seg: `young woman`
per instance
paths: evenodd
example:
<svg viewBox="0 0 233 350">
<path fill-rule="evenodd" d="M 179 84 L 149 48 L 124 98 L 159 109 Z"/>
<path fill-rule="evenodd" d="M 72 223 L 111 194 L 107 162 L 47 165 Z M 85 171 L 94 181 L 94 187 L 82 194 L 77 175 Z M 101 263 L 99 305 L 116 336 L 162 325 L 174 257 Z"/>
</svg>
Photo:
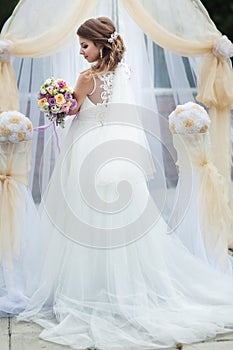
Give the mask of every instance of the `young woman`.
<svg viewBox="0 0 233 350">
<path fill-rule="evenodd" d="M 231 276 L 216 271 L 191 255 L 175 237 L 166 234 L 167 228 L 149 193 L 146 179 L 154 176 L 155 171 L 145 136 L 140 121 L 140 110 L 134 105 L 129 83 L 129 70 L 122 60 L 125 48 L 121 37 L 110 19 L 104 17 L 87 20 L 78 30 L 81 55 L 92 64 L 90 69 L 80 74 L 75 89 L 75 95 L 78 102 L 77 115 L 74 119 L 63 144 L 63 148 L 41 206 L 43 225 L 48 237 L 46 245 L 47 250 L 39 289 L 34 292 L 26 309 L 20 316 L 19 320 L 32 320 L 42 325 L 45 329 L 40 336 L 46 340 L 71 346 L 76 349 L 96 348 L 104 350 L 117 349 L 152 349 L 172 346 L 177 343 L 190 343 L 213 337 L 218 333 L 229 331 L 233 325 L 233 280 Z"/>
</svg>

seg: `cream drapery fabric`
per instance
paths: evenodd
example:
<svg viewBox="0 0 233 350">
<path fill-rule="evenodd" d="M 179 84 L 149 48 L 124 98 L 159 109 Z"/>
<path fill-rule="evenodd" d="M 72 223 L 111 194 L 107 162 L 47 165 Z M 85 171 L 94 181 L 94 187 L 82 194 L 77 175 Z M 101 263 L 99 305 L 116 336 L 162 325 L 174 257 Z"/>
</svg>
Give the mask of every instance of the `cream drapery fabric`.
<svg viewBox="0 0 233 350">
<path fill-rule="evenodd" d="M 31 161 L 31 141 L 26 141 L 17 143 L 1 142 L 0 145 L 0 261 L 3 257 L 10 261 L 13 256 L 18 256 L 20 249 L 20 236 L 22 221 L 21 223 L 22 218 L 19 214 L 23 211 L 21 209 L 26 204 L 20 202 L 20 192 L 19 185 L 28 186 L 28 179 Z"/>
<path fill-rule="evenodd" d="M 212 121 L 211 132 L 214 161 L 219 171 L 226 177 L 230 192 L 230 124 L 229 111 L 233 103 L 233 77 L 229 59 L 223 60 L 213 54 L 213 49 L 217 40 L 222 37 L 199 0 L 162 0 L 121 0 L 121 3 L 135 21 L 151 39 L 164 48 L 185 56 L 202 56 L 202 62 L 198 76 L 198 87 L 199 91 L 197 99 L 211 109 L 210 114 Z M 12 54 L 17 57 L 41 57 L 55 53 L 70 45 L 76 39 L 75 32 L 80 22 L 93 15 L 100 0 L 75 0 L 59 1 L 43 0 L 37 1 L 27 0 L 21 0 L 2 30 L 0 37 L 0 46 L 2 41 L 9 40 L 12 44 Z M 0 111 L 19 109 L 17 88 L 13 69 L 10 62 L 0 62 Z"/>
<path fill-rule="evenodd" d="M 199 0 L 179 0 L 175 1 L 167 0 L 162 1 L 156 0 L 121 0 L 122 4 L 147 35 L 158 44 L 166 49 L 185 56 L 204 56 L 202 66 L 199 71 L 198 80 L 199 93 L 196 99 L 209 108 L 212 121 L 211 133 L 214 152 L 216 154 L 215 163 L 219 170 L 226 178 L 230 187 L 230 125 L 229 110 L 233 104 L 233 76 L 229 59 L 222 60 L 213 54 L 213 47 L 221 35 L 209 17 L 205 9 Z M 43 0 L 36 2 L 31 7 L 31 0 L 21 0 L 4 27 L 0 36 L 0 40 L 8 40 L 13 43 L 12 51 L 15 57 L 39 57 L 49 55 L 58 51 L 67 46 L 75 39 L 75 30 L 80 22 L 93 15 L 100 0 L 86 1 L 82 0 L 59 2 L 55 5 L 53 1 Z M 10 62 L 0 62 L 0 111 L 19 109 L 16 81 Z M 220 148 L 218 143 L 220 137 L 222 141 Z M 220 129 L 223 133 L 218 135 Z M 56 13 L 55 17 L 50 15 Z"/>
<path fill-rule="evenodd" d="M 12 50 L 12 54 L 17 57 L 40 57 L 49 55 L 56 52 L 69 45 L 75 40 L 75 36 L 76 30 L 79 24 L 88 17 L 92 16 L 98 4 L 98 0 L 93 0 L 89 1 L 83 0 L 69 0 L 57 3 L 47 0 L 43 0 L 33 3 L 33 10 L 32 12 L 31 0 L 21 0 L 17 6 L 1 32 L 0 40 L 8 40 L 13 43 Z M 15 76 L 10 62 L 0 62 L 0 111 L 15 110 L 19 110 L 19 103 Z"/>
<path fill-rule="evenodd" d="M 207 252 L 214 257 L 223 271 L 228 265 L 228 242 L 232 243 L 231 220 L 232 215 L 228 200 L 228 196 L 225 179 L 218 171 L 212 161 L 211 150 L 211 144 L 209 140 L 209 133 L 199 133 L 195 134 L 173 134 L 173 139 L 174 145 L 177 151 L 178 159 L 177 164 L 183 179 L 183 183 L 189 186 L 195 194 L 195 203 L 188 203 L 193 210 L 197 205 L 197 218 L 193 217 L 193 220 L 199 222 L 202 230 L 202 236 Z M 182 191 L 189 193 L 189 187 Z M 183 207 L 181 202 L 177 207 Z M 180 201 L 185 200 L 181 196 Z M 187 181 L 183 178 L 185 177 Z"/>
<path fill-rule="evenodd" d="M 230 140 L 230 110 L 233 105 L 233 74 L 229 57 L 222 59 L 214 55 L 213 50 L 221 35 L 209 17 L 205 9 L 199 0 L 188 1 L 186 0 L 177 0 L 176 2 L 169 0 L 163 0 L 162 2 L 158 0 L 121 0 L 121 1 L 131 16 L 148 36 L 159 45 L 168 50 L 184 56 L 201 56 L 202 60 L 198 75 L 198 91 L 197 100 L 210 109 L 209 112 L 212 122 L 211 129 L 211 135 L 214 158 L 214 162 L 221 174 L 226 178 L 230 192 L 231 145 Z"/>
</svg>

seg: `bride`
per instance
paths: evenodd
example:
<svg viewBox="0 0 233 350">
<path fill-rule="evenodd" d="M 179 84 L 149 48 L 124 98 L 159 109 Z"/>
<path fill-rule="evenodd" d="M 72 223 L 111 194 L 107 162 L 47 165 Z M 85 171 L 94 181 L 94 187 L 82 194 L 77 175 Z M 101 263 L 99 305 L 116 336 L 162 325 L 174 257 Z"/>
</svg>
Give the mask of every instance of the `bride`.
<svg viewBox="0 0 233 350">
<path fill-rule="evenodd" d="M 148 191 L 147 181 L 157 175 L 140 120 L 144 113 L 134 103 L 129 84 L 130 69 L 122 62 L 125 49 L 122 39 L 111 20 L 104 17 L 95 19 L 90 19 L 80 26 L 77 33 L 80 41 L 80 53 L 93 66 L 80 74 L 75 89 L 75 96 L 78 102 L 77 115 L 73 120 L 63 143 L 62 151 L 40 207 L 44 229 L 47 234 L 46 251 L 39 287 L 32 295 L 24 312 L 19 316 L 18 320 L 32 320 L 45 328 L 39 336 L 45 340 L 66 345 L 76 349 L 97 348 L 102 350 L 119 349 L 150 349 L 170 347 L 177 343 L 190 343 L 213 337 L 217 334 L 231 331 L 233 324 L 233 276 L 215 270 L 190 254 L 175 236 L 166 234 L 168 228 Z"/>
</svg>

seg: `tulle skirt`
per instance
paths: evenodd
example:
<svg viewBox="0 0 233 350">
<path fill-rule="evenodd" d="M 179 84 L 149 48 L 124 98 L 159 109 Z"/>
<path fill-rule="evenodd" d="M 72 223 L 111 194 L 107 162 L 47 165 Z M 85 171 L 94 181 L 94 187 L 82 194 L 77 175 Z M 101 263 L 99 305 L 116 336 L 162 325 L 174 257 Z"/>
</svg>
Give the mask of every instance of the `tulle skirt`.
<svg viewBox="0 0 233 350">
<path fill-rule="evenodd" d="M 218 333 L 230 332 L 233 326 L 233 279 L 231 274 L 221 273 L 191 254 L 174 235 L 168 234 L 169 230 L 151 196 L 138 168 L 133 167 L 123 159 L 119 159 L 113 166 L 96 172 L 94 177 L 92 171 L 80 175 L 80 171 L 85 170 L 85 159 L 96 146 L 97 135 L 85 134 L 89 127 L 98 125 L 94 120 L 76 120 L 72 125 L 63 144 L 63 149 L 40 209 L 44 231 L 47 235 L 46 250 L 39 288 L 34 292 L 24 311 L 17 320 L 31 320 L 45 327 L 40 336 L 44 340 L 67 345 L 75 349 L 84 349 L 92 347 L 104 350 L 121 349 L 152 349 L 172 346 L 177 343 L 191 343 L 214 337 Z M 101 138 L 106 129 L 99 129 Z M 123 135 L 118 127 L 116 134 Z"/>
</svg>

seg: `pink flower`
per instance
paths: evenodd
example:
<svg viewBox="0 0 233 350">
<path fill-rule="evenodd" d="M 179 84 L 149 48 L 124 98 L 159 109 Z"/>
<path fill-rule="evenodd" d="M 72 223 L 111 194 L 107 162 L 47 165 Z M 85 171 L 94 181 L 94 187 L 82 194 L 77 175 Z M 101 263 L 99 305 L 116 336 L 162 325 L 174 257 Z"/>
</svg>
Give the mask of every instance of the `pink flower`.
<svg viewBox="0 0 233 350">
<path fill-rule="evenodd" d="M 58 81 L 58 84 L 60 89 L 64 89 L 65 85 L 66 87 L 66 82 L 64 81 Z"/>
<path fill-rule="evenodd" d="M 67 114 L 68 114 L 70 109 L 70 105 L 68 104 L 63 104 L 62 106 L 62 110 L 61 111 Z"/>
<path fill-rule="evenodd" d="M 49 86 L 46 88 L 49 93 L 53 93 L 52 92 L 54 89 L 54 87 L 50 85 L 51 86 Z"/>
</svg>

